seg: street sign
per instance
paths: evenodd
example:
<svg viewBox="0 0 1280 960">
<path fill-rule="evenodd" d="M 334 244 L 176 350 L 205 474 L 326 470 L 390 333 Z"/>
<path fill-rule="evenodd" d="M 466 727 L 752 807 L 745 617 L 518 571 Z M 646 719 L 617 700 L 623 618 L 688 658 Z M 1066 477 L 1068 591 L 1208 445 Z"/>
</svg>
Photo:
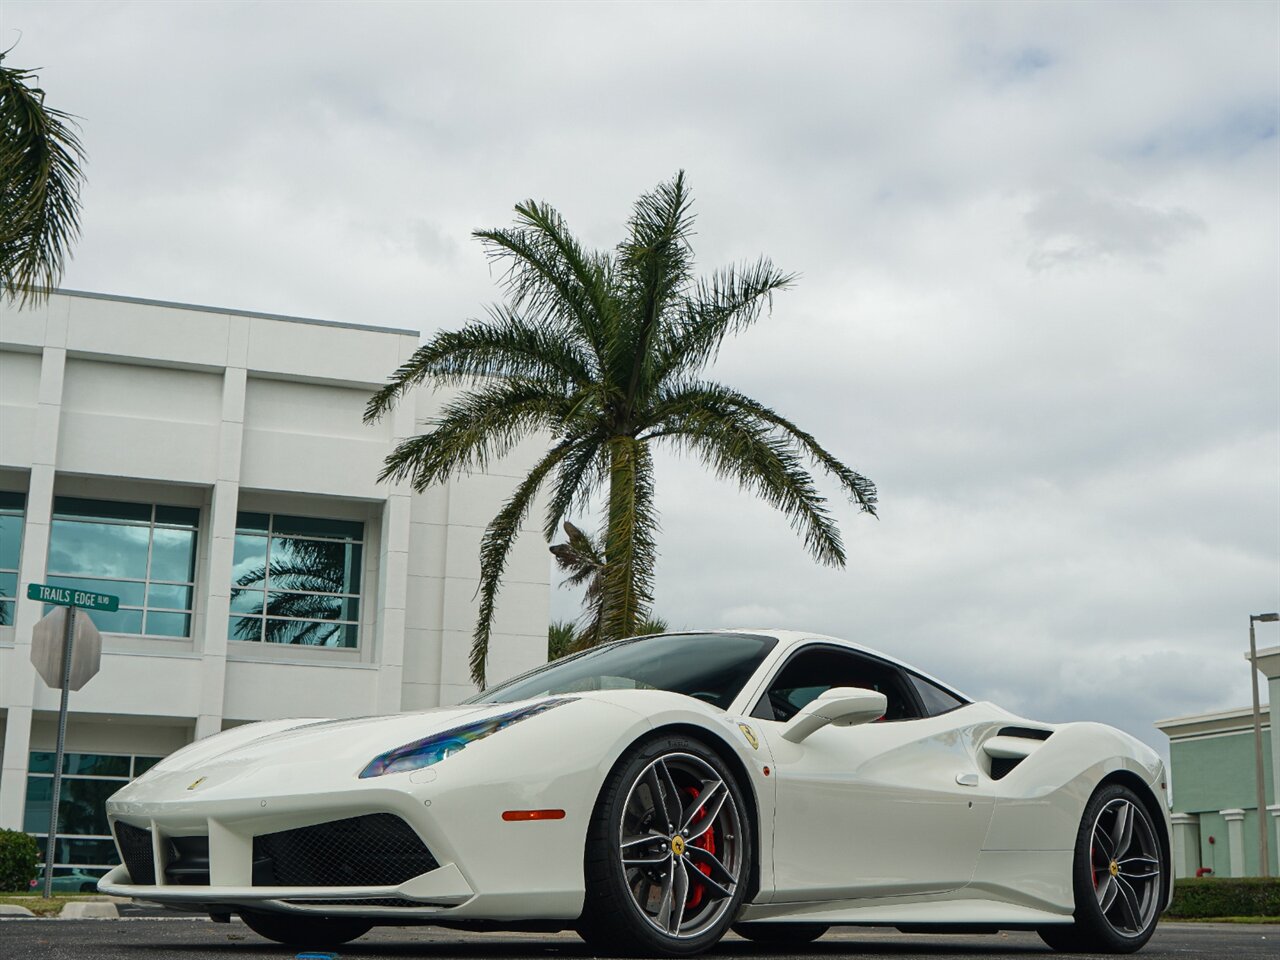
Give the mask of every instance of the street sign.
<svg viewBox="0 0 1280 960">
<path fill-rule="evenodd" d="M 67 607 L 58 607 L 41 619 L 33 628 L 31 660 L 47 685 L 54 689 L 61 689 L 67 634 L 67 617 L 71 614 Z M 75 617 L 74 630 L 69 667 L 69 689 L 78 691 L 99 671 L 101 663 L 101 635 L 86 613 L 78 612 Z"/>
<path fill-rule="evenodd" d="M 88 610 L 100 610 L 108 612 L 116 612 L 120 606 L 118 596 L 70 588 L 32 583 L 27 588 L 27 598 L 45 603 L 63 606 L 73 606 Z"/>
</svg>

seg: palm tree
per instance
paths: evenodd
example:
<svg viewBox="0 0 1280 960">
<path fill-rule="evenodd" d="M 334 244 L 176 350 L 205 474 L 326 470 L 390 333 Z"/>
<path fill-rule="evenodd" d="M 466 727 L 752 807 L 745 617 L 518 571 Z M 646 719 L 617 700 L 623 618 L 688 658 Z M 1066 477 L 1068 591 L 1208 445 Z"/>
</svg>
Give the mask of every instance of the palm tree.
<svg viewBox="0 0 1280 960">
<path fill-rule="evenodd" d="M 0 281 L 4 297 L 20 306 L 45 300 L 62 275 L 65 257 L 79 233 L 79 191 L 84 176 L 80 168 L 85 158 L 83 147 L 71 126 L 75 123 L 69 114 L 44 106 L 44 91 L 32 85 L 36 75 L 32 71 L 3 65 L 8 51 L 0 52 Z"/>
<path fill-rule="evenodd" d="M 794 276 L 780 272 L 766 258 L 694 279 L 691 246 L 693 220 L 684 172 L 637 200 L 623 241 L 612 252 L 585 250 L 552 206 L 532 200 L 517 205 L 514 228 L 475 231 L 491 260 L 501 267 L 507 302 L 457 330 L 437 333 L 394 373 L 366 407 L 366 422 L 379 420 L 407 390 L 421 384 L 464 387 L 431 424 L 430 432 L 402 441 L 386 459 L 380 479 L 408 480 L 416 491 L 483 467 L 530 435 L 550 437 L 549 447 L 487 527 L 481 546 L 479 604 L 470 662 L 473 681 L 483 686 L 494 607 L 509 551 L 541 487 L 551 484 L 543 532 L 549 541 L 567 514 L 605 489 L 602 635 L 610 639 L 634 634 L 651 601 L 658 519 L 654 506 L 653 447 L 660 444 L 694 453 L 716 475 L 735 482 L 784 512 L 817 562 L 843 567 L 846 556 L 838 528 L 805 463 L 812 462 L 832 476 L 854 504 L 874 515 L 875 488 L 780 414 L 733 388 L 701 378 L 725 338 L 750 326 Z"/>
<path fill-rule="evenodd" d="M 560 655 L 585 649 L 597 645 L 606 639 L 602 631 L 605 573 L 604 549 L 596 540 L 568 520 L 563 525 L 567 538 L 566 542 L 550 546 L 550 550 L 561 570 L 567 574 L 562 586 L 585 586 L 583 614 L 578 624 L 564 623 L 552 623 L 550 634 L 554 647 L 561 650 Z M 630 635 L 643 636 L 664 632 L 669 628 L 666 620 L 651 615 L 635 626 Z M 572 635 L 566 640 L 563 633 L 567 628 Z"/>
</svg>

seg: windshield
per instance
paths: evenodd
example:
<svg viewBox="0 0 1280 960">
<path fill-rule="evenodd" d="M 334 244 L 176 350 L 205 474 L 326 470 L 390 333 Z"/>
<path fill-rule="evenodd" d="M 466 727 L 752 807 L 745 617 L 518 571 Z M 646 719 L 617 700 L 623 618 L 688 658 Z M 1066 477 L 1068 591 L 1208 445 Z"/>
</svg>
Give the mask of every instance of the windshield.
<svg viewBox="0 0 1280 960">
<path fill-rule="evenodd" d="M 726 710 L 777 641 L 773 638 L 748 634 L 720 633 L 716 634 L 665 634 L 617 641 L 550 664 L 481 693 L 467 703 L 490 703 L 511 702 L 555 694 L 617 689 L 656 689 L 689 695 Z"/>
</svg>

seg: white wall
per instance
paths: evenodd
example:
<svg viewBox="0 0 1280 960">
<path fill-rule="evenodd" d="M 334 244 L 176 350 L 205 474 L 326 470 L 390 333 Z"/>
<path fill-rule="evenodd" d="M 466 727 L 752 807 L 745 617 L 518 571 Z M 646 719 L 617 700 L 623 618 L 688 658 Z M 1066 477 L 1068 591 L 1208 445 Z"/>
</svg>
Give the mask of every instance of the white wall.
<svg viewBox="0 0 1280 960">
<path fill-rule="evenodd" d="M 32 311 L 0 306 L 0 487 L 28 492 L 21 583 L 42 580 L 54 494 L 194 505 L 201 509 L 196 609 L 191 638 L 180 640 L 106 635 L 102 673 L 71 698 L 75 750 L 105 749 L 115 735 L 121 752 L 139 752 L 137 728 L 161 727 L 179 740 L 250 720 L 292 715 L 351 716 L 452 703 L 472 693 L 467 664 L 477 602 L 479 541 L 485 526 L 543 450 L 536 441 L 514 451 L 486 473 L 415 494 L 404 484 L 379 484 L 375 477 L 396 440 L 422 430 L 447 398 L 417 390 L 390 416 L 370 427 L 361 421 L 367 398 L 419 345 L 417 333 L 62 292 Z M 366 530 L 360 649 L 314 650 L 225 640 L 231 544 L 238 509 L 361 519 Z M 58 698 L 39 682 L 29 664 L 30 630 L 41 614 L 37 603 L 21 600 L 14 627 L 0 629 L 0 709 L 7 710 L 0 798 L 0 827 L 20 822 L 26 751 L 39 740 Z M 536 511 L 512 555 L 498 608 L 489 667 L 491 681 L 520 672 L 545 660 L 550 566 Z"/>
</svg>

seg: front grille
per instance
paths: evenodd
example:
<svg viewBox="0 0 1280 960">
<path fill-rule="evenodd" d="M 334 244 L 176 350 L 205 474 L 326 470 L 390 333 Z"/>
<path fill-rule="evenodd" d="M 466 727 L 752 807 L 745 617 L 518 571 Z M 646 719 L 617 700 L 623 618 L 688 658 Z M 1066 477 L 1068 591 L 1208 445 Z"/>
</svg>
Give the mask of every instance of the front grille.
<svg viewBox="0 0 1280 960">
<path fill-rule="evenodd" d="M 408 824 L 396 815 L 381 813 L 343 819 L 308 827 L 257 836 L 253 842 L 253 885 L 258 886 L 387 886 L 396 885 L 439 866 L 435 858 Z"/>
<path fill-rule="evenodd" d="M 151 831 L 118 821 L 115 825 L 116 840 L 122 857 L 128 870 L 133 885 L 155 885 L 156 881 Z"/>
<path fill-rule="evenodd" d="M 177 885 L 192 885 L 207 886 L 210 881 L 209 850 L 209 841 L 207 836 L 192 836 L 169 838 L 169 849 L 171 853 L 164 868 L 166 883 Z"/>
</svg>

